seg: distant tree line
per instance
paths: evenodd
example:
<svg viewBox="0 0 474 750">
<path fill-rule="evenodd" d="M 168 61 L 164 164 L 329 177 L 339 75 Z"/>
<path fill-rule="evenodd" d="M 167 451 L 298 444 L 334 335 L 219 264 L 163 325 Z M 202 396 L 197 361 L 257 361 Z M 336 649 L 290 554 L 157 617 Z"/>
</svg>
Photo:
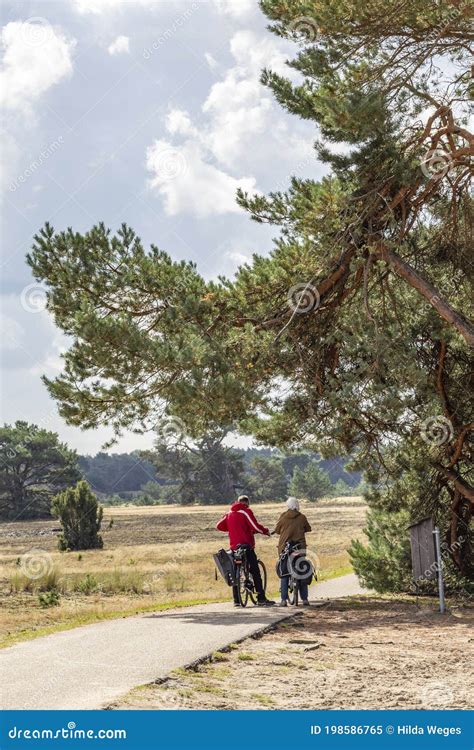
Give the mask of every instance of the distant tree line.
<svg viewBox="0 0 474 750">
<path fill-rule="evenodd" d="M 359 494 L 361 490 L 361 474 L 347 469 L 348 459 L 321 459 L 316 453 L 304 452 L 285 455 L 276 450 L 252 448 L 238 450 L 226 446 L 218 439 L 204 438 L 193 446 L 158 442 L 152 450 L 138 454 L 99 454 L 95 457 L 82 457 L 80 461 L 85 477 L 97 491 L 108 495 L 102 502 L 119 505 L 125 500 L 138 504 L 149 505 L 161 503 L 191 504 L 195 503 L 212 504 L 228 502 L 241 493 L 250 495 L 253 501 L 281 500 L 289 494 L 313 500 L 323 496 Z M 96 484 L 95 463 L 98 459 L 101 469 L 101 485 Z M 124 485 L 119 472 L 125 468 L 127 472 Z M 146 482 L 141 480 L 146 474 Z"/>
<path fill-rule="evenodd" d="M 361 475 L 348 469 L 346 459 L 334 458 L 325 460 L 310 452 L 284 454 L 276 450 L 251 448 L 240 450 L 225 446 L 220 439 L 205 438 L 192 445 L 170 444 L 159 441 L 150 451 L 116 454 L 99 453 L 94 456 L 81 456 L 60 442 L 56 433 L 20 421 L 0 428 L 0 520 L 20 520 L 50 516 L 53 498 L 84 478 L 105 506 L 127 502 L 139 505 L 151 505 L 165 503 L 188 504 L 216 504 L 230 501 L 239 494 L 248 493 L 254 501 L 281 500 L 290 493 L 313 501 L 322 496 L 360 494 Z"/>
</svg>

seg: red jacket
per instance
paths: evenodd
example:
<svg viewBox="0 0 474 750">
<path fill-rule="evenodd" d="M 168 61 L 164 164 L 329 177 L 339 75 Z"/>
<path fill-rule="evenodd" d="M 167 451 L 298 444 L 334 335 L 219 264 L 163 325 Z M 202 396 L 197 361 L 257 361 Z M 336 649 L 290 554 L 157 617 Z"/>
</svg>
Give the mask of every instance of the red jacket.
<svg viewBox="0 0 474 750">
<path fill-rule="evenodd" d="M 216 529 L 223 532 L 228 532 L 231 550 L 242 544 L 248 544 L 253 548 L 255 545 L 254 533 L 269 534 L 269 530 L 257 521 L 252 511 L 245 503 L 236 502 L 231 506 L 230 511 L 216 524 Z"/>
</svg>

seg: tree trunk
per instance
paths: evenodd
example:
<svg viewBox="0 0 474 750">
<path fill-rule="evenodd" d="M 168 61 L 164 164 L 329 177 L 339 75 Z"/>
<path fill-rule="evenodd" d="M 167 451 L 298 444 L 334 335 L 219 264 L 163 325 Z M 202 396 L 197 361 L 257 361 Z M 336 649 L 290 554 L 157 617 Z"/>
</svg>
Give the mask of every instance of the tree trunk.
<svg viewBox="0 0 474 750">
<path fill-rule="evenodd" d="M 377 256 L 386 262 L 395 273 L 402 278 L 414 288 L 427 300 L 443 319 L 458 330 L 470 346 L 474 347 L 474 325 L 455 309 L 442 297 L 437 289 L 426 279 L 414 269 L 396 253 L 391 250 L 384 245 L 380 245 Z"/>
</svg>

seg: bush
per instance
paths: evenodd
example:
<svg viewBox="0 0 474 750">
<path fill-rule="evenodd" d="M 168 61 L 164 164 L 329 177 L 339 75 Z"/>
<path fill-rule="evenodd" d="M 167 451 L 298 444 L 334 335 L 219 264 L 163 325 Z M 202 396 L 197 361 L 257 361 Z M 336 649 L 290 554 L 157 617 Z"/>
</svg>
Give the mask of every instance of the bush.
<svg viewBox="0 0 474 750">
<path fill-rule="evenodd" d="M 96 496 L 91 490 L 86 481 L 79 481 L 74 488 L 69 488 L 55 497 L 52 503 L 52 513 L 60 520 L 63 530 L 59 538 L 59 549 L 64 550 L 77 550 L 102 548 L 103 544 L 102 538 L 99 534 L 103 513 Z"/>
<path fill-rule="evenodd" d="M 349 549 L 349 553 L 354 570 L 363 585 L 380 593 L 409 591 L 411 587 L 411 557 L 408 527 L 410 521 L 408 511 L 403 511 L 392 513 L 371 510 L 367 515 L 367 527 L 364 531 L 368 538 L 368 546 L 364 546 L 359 540 L 353 540 Z"/>
<path fill-rule="evenodd" d="M 47 608 L 55 606 L 59 606 L 60 602 L 60 596 L 59 592 L 55 589 L 51 589 L 51 590 L 44 592 L 38 594 L 38 599 L 40 607 Z"/>
<path fill-rule="evenodd" d="M 84 594 L 88 595 L 97 591 L 98 589 L 98 583 L 96 577 L 88 573 L 84 578 L 80 580 L 77 586 L 77 590 Z"/>
</svg>

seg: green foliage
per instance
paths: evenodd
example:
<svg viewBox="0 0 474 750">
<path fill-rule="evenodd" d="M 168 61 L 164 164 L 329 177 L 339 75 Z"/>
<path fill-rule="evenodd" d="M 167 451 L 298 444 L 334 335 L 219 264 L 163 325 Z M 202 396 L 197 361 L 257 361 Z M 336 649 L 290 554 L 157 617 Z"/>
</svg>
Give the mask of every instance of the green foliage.
<svg viewBox="0 0 474 750">
<path fill-rule="evenodd" d="M 99 534 L 103 513 L 96 497 L 86 482 L 82 480 L 73 488 L 69 488 L 55 497 L 52 503 L 52 513 L 60 520 L 63 531 L 58 540 L 59 548 L 63 550 L 77 550 L 102 548 L 103 544 L 102 538 Z"/>
<path fill-rule="evenodd" d="M 368 474 L 369 484 L 364 496 L 370 507 L 366 532 L 368 540 L 367 545 L 354 540 L 349 550 L 354 569 L 364 583 L 380 592 L 389 591 L 416 591 L 411 581 L 411 566 L 409 525 L 431 515 L 441 532 L 443 562 L 446 572 L 446 589 L 451 592 L 470 591 L 469 580 L 474 580 L 474 561 L 472 553 L 474 538 L 468 515 L 467 522 L 463 520 L 462 509 L 458 508 L 457 527 L 458 534 L 452 539 L 450 514 L 452 498 L 448 485 L 438 486 L 428 476 L 429 457 L 424 441 L 405 441 L 387 450 L 384 455 L 385 467 L 374 467 Z M 424 593 L 436 593 L 436 580 L 421 587 Z M 461 562 L 462 572 L 453 562 L 457 557 Z"/>
<path fill-rule="evenodd" d="M 283 500 L 287 494 L 288 481 L 281 459 L 255 456 L 251 462 L 251 472 L 246 480 L 246 492 L 250 494 L 253 500 L 259 501 L 270 500 Z"/>
<path fill-rule="evenodd" d="M 148 481 L 154 478 L 155 473 L 152 465 L 136 453 L 110 454 L 100 452 L 93 456 L 79 456 L 79 465 L 86 479 L 96 492 L 112 495 L 118 493 L 138 490 Z"/>
<path fill-rule="evenodd" d="M 57 434 L 23 421 L 18 421 L 13 425 L 4 425 L 0 430 L 0 519 L 23 519 L 48 516 L 50 512 L 51 498 L 59 491 L 80 478 L 76 453 L 58 440 Z"/>
<path fill-rule="evenodd" d="M 290 482 L 289 489 L 290 494 L 300 498 L 304 498 L 313 501 L 333 493 L 332 486 L 328 476 L 318 465 L 318 461 L 313 461 L 308 462 L 304 470 L 297 466 L 295 468 Z"/>
<path fill-rule="evenodd" d="M 55 589 L 51 589 L 44 592 L 40 592 L 38 595 L 38 601 L 41 608 L 50 608 L 55 606 L 59 606 L 60 602 L 60 596 L 59 592 Z"/>
<path fill-rule="evenodd" d="M 364 546 L 359 540 L 353 540 L 349 549 L 352 564 L 363 585 L 378 592 L 400 592 L 409 590 L 411 585 L 411 561 L 409 539 L 407 529 L 409 522 L 409 515 L 406 510 L 390 513 L 372 510 L 368 515 L 366 533 L 369 542 L 368 546 Z"/>
<path fill-rule="evenodd" d="M 239 483 L 243 473 L 243 462 L 239 453 L 222 445 L 222 438 L 206 437 L 191 446 L 179 442 L 174 444 L 162 440 L 158 440 L 153 451 L 145 452 L 145 456 L 155 467 L 157 475 L 166 482 L 161 489 L 151 487 L 151 483 L 147 483 L 145 491 L 160 500 L 170 503 L 197 503 L 202 502 L 207 504 L 227 502 L 235 495 L 234 485 Z"/>
<path fill-rule="evenodd" d="M 77 586 L 77 590 L 84 594 L 88 595 L 97 591 L 98 589 L 98 583 L 96 578 L 91 574 L 87 573 L 79 582 Z"/>
</svg>

